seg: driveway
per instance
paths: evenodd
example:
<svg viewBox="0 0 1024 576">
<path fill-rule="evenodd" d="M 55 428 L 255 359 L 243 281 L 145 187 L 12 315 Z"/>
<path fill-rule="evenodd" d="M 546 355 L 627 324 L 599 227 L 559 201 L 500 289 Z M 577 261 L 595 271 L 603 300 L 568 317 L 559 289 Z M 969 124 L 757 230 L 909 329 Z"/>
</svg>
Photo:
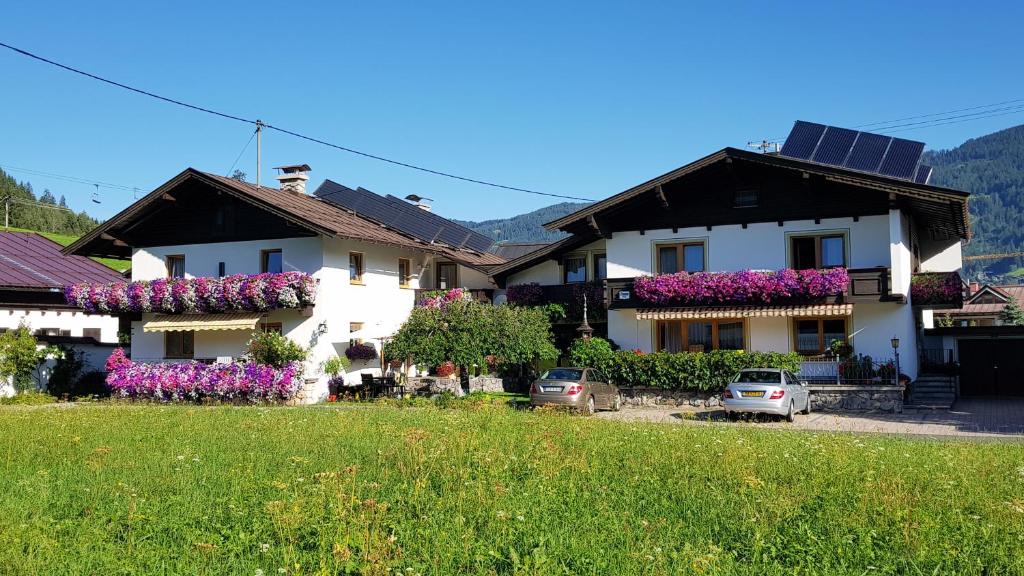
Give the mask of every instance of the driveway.
<svg viewBox="0 0 1024 576">
<path fill-rule="evenodd" d="M 825 431 L 860 432 L 937 436 L 998 437 L 1024 440 L 1024 398 L 972 398 L 958 400 L 950 410 L 926 410 L 906 409 L 902 414 L 880 413 L 851 413 L 813 412 L 808 416 L 798 415 L 795 423 L 791 424 L 766 418 L 758 418 L 754 423 L 741 423 L 736 425 L 748 425 Z M 705 424 L 711 422 L 727 422 L 723 410 L 690 407 L 658 406 L 654 407 L 625 407 L 619 412 L 600 412 L 595 417 L 613 420 Z"/>
</svg>

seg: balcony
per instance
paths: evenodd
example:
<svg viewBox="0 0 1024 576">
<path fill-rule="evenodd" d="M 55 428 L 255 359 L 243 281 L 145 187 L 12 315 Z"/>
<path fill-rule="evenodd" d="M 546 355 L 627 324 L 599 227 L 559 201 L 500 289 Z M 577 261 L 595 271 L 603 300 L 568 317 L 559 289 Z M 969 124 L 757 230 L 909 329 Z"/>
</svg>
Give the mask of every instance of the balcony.
<svg viewBox="0 0 1024 576">
<path fill-rule="evenodd" d="M 965 286 L 964 282 L 957 272 L 915 273 L 911 278 L 911 305 L 932 309 L 958 309 L 963 307 Z"/>
<path fill-rule="evenodd" d="M 607 322 L 606 288 L 604 281 L 593 281 L 591 282 L 556 285 L 523 284 L 508 286 L 507 297 L 510 304 L 533 306 L 556 304 L 560 305 L 565 309 L 566 315 L 562 322 L 569 323 L 578 323 L 582 321 L 583 315 L 584 295 L 586 298 L 588 322 Z"/>
</svg>

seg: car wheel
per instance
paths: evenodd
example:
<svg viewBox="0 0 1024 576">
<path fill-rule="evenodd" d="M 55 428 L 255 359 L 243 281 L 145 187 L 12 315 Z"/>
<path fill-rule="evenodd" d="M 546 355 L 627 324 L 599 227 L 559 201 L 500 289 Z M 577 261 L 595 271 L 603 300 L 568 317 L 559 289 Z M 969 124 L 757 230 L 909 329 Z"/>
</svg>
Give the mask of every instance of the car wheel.
<svg viewBox="0 0 1024 576">
<path fill-rule="evenodd" d="M 621 410 L 622 404 L 622 400 L 620 395 L 616 394 L 613 401 L 611 405 L 611 410 L 616 412 Z"/>
<path fill-rule="evenodd" d="M 595 414 L 595 402 L 593 396 L 589 396 L 586 401 L 581 411 L 582 414 L 588 416 Z"/>
<path fill-rule="evenodd" d="M 791 423 L 795 421 L 795 408 L 794 403 L 792 400 L 789 405 L 788 411 L 786 415 L 786 420 Z"/>
<path fill-rule="evenodd" d="M 812 409 L 810 396 L 808 394 L 806 405 L 804 412 L 805 416 L 810 414 Z"/>
<path fill-rule="evenodd" d="M 728 421 L 734 422 L 738 421 L 739 417 L 738 413 L 734 412 L 727 412 L 726 415 Z"/>
</svg>

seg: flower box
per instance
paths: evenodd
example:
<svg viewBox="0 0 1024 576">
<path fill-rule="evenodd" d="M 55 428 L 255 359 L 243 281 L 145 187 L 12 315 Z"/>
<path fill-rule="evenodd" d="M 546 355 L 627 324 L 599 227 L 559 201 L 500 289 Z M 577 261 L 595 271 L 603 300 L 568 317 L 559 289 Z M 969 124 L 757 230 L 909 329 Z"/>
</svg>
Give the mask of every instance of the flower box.
<svg viewBox="0 0 1024 576">
<path fill-rule="evenodd" d="M 759 271 L 679 273 L 640 277 L 635 280 L 634 291 L 640 301 L 653 305 L 700 306 L 739 305 L 780 305 L 816 302 L 826 298 L 844 294 L 849 284 L 849 277 L 846 268 L 834 268 L 825 270 L 801 270 L 785 269 L 777 271 Z"/>
<path fill-rule="evenodd" d="M 64 290 L 65 298 L 68 303 L 91 313 L 140 313 L 144 312 L 175 313 L 215 313 L 245 311 L 267 311 L 277 309 L 304 309 L 315 304 L 317 281 L 311 275 L 300 272 L 286 272 L 249 275 L 235 275 L 218 278 L 169 278 L 153 280 L 104 284 L 79 283 L 66 286 Z"/>
<path fill-rule="evenodd" d="M 931 308 L 956 309 L 963 307 L 964 284 L 958 272 L 943 272 L 941 273 L 922 273 L 914 274 L 911 278 L 911 303 L 915 306 L 927 306 Z"/>
</svg>

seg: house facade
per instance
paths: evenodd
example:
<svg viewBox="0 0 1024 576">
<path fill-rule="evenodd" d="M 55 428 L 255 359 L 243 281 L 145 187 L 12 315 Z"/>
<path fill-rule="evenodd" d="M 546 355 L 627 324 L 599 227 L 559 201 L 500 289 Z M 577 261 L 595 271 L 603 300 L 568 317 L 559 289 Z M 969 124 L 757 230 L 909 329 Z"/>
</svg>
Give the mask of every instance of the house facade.
<svg viewBox="0 0 1024 576">
<path fill-rule="evenodd" d="M 151 281 L 167 278 L 222 279 L 246 275 L 298 273 L 315 279 L 315 301 L 304 305 L 231 314 L 131 312 L 131 356 L 134 361 L 167 362 L 194 360 L 222 363 L 243 355 L 254 330 L 277 331 L 311 351 L 306 364 L 307 400 L 319 400 L 327 395 L 326 376 L 320 372 L 322 362 L 358 342 L 372 343 L 379 351 L 382 341 L 400 326 L 425 291 L 465 287 L 481 298 L 489 299 L 494 286 L 483 268 L 504 261 L 482 250 L 446 243 L 440 237 L 468 237 L 472 232 L 410 204 L 373 209 L 328 194 L 337 185 L 327 180 L 313 196 L 305 192 L 307 165 L 282 167 L 281 188 L 261 187 L 189 168 L 67 248 L 71 254 L 131 257 L 131 281 Z M 377 361 L 359 361 L 352 364 L 346 380 L 357 381 L 361 372 L 381 373 Z M 360 188 L 359 199 L 381 203 L 385 199 Z M 475 237 L 474 248 L 490 242 Z"/>
<path fill-rule="evenodd" d="M 902 372 L 914 379 L 918 371 L 918 336 L 925 323 L 931 324 L 933 303 L 913 300 L 915 279 L 920 276 L 957 274 L 961 268 L 961 240 L 967 237 L 966 193 L 935 187 L 924 182 L 789 156 L 785 146 L 781 155 L 763 154 L 727 148 L 546 225 L 571 236 L 495 268 L 492 273 L 508 299 L 523 291 L 521 286 L 535 284 L 551 295 L 569 285 L 597 284 L 605 288 L 606 336 L 623 349 L 672 352 L 721 349 L 793 352 L 812 358 L 828 354 L 836 341 L 852 346 L 854 352 L 880 360 L 894 359 L 893 340 L 898 339 Z M 706 273 L 707 282 L 736 278 L 720 275 L 743 271 L 830 270 L 843 269 L 848 280 L 838 293 L 801 300 L 790 298 L 776 302 L 716 301 L 698 297 L 645 301 L 637 280 L 681 273 Z M 915 176 L 920 165 L 914 162 L 907 175 Z"/>
</svg>

